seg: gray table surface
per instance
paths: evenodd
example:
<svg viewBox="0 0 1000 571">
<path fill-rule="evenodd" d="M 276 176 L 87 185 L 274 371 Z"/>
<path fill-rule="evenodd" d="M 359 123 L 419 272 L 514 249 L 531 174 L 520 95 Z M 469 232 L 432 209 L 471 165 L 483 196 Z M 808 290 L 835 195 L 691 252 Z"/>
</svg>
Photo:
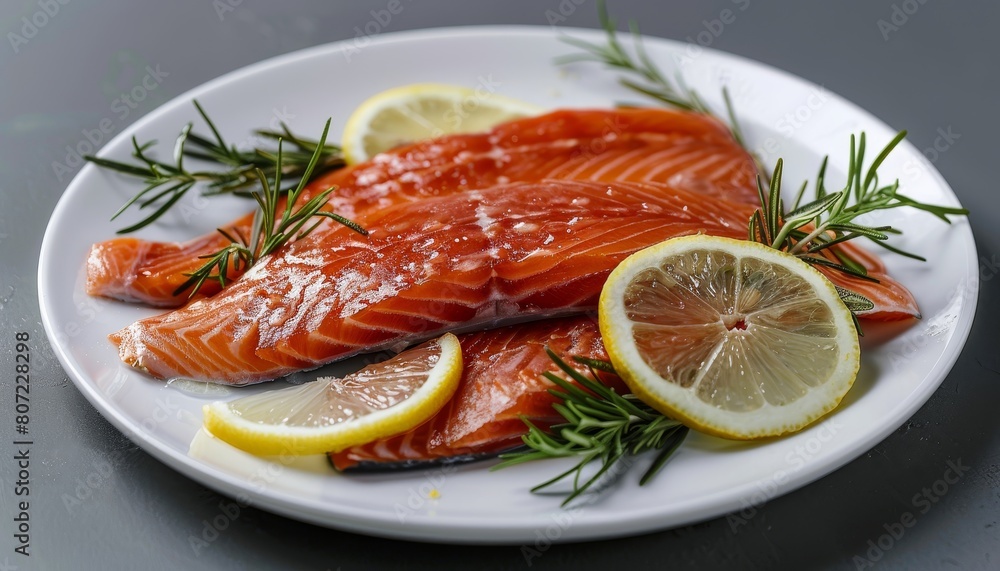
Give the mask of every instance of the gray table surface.
<svg viewBox="0 0 1000 571">
<path fill-rule="evenodd" d="M 109 113 L 110 103 L 145 65 L 160 64 L 170 77 L 112 127 L 117 131 L 174 96 L 226 72 L 281 53 L 351 37 L 388 3 L 384 0 L 352 2 L 233 0 L 160 2 L 127 0 L 6 0 L 0 8 L 0 111 L 0 368 L 0 569 L 287 569 L 534 568 L 774 568 L 999 569 L 1000 507 L 1000 382 L 1000 353 L 995 342 L 1000 280 L 992 280 L 1000 238 L 995 181 L 998 120 L 992 100 L 1000 87 L 995 60 L 1000 44 L 995 29 L 1000 3 L 931 0 L 650 2 L 614 0 L 613 12 L 638 19 L 648 35 L 694 41 L 726 7 L 746 6 L 712 41 L 713 47 L 759 60 L 814 81 L 856 102 L 896 128 L 906 128 L 918 149 L 931 148 L 942 131 L 956 134 L 934 162 L 970 211 L 984 276 L 973 333 L 957 365 L 930 401 L 894 434 L 855 461 L 803 489 L 771 501 L 739 527 L 726 517 L 680 529 L 625 539 L 553 546 L 529 561 L 519 547 L 438 546 L 372 538 L 316 527 L 246 507 L 209 545 L 195 550 L 190 542 L 219 511 L 225 499 L 148 456 L 105 421 L 81 395 L 53 359 L 40 324 L 36 292 L 37 255 L 45 223 L 70 178 L 54 171 L 51 164 Z M 580 4 L 560 25 L 595 27 L 594 0 L 514 0 L 487 2 L 404 0 L 405 9 L 385 26 L 384 32 L 440 26 L 510 23 L 548 26 L 551 15 Z M 33 368 L 30 558 L 14 553 L 16 452 L 11 443 L 15 331 L 30 331 L 32 351 L 42 360 Z M 970 467 L 926 513 L 914 509 L 911 497 L 943 478 L 949 459 Z M 888 535 L 905 512 L 917 512 L 917 521 L 897 538 Z M 91 493 L 80 503 L 66 501 L 83 484 Z M 24 28 L 32 18 L 42 26 Z"/>
</svg>

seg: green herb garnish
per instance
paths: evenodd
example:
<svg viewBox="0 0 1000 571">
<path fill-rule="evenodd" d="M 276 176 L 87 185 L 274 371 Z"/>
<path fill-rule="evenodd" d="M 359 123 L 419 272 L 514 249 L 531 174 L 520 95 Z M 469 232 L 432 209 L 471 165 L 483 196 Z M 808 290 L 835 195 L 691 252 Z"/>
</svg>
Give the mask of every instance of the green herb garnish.
<svg viewBox="0 0 1000 571">
<path fill-rule="evenodd" d="M 650 467 L 641 478 L 640 485 L 647 483 L 665 464 L 687 435 L 688 428 L 660 413 L 631 394 L 620 395 L 599 380 L 597 371 L 614 372 L 609 362 L 576 357 L 576 361 L 589 366 L 593 379 L 583 375 L 547 348 L 547 353 L 559 368 L 580 386 L 548 371 L 543 375 L 559 388 L 548 391 L 560 400 L 552 406 L 567 422 L 552 426 L 550 431 L 543 430 L 524 418 L 530 430 L 522 439 L 528 450 L 509 453 L 500 456 L 504 461 L 493 469 L 498 469 L 538 459 L 565 457 L 581 457 L 576 466 L 533 488 L 531 492 L 537 492 L 569 477 L 573 476 L 573 490 L 563 502 L 563 507 L 585 492 L 621 460 L 651 450 L 660 450 Z M 596 474 L 585 480 L 581 476 L 586 465 L 598 459 L 602 465 Z"/>
<path fill-rule="evenodd" d="M 331 121 L 327 120 L 321 136 L 295 187 L 284 191 L 280 190 L 282 175 L 285 169 L 285 157 L 283 153 L 283 139 L 279 138 L 274 163 L 274 182 L 269 182 L 265 172 L 259 168 L 254 169 L 254 175 L 260 186 L 261 190 L 252 194 L 259 207 L 255 214 L 249 239 L 242 235 L 233 236 L 222 229 L 217 230 L 230 241 L 229 245 L 212 255 L 200 256 L 208 261 L 197 270 L 186 275 L 190 278 L 172 293 L 176 296 L 191 288 L 189 296 L 193 296 L 207 280 L 217 281 L 222 288 L 226 285 L 230 268 L 235 271 L 245 270 L 257 263 L 261 258 L 273 252 L 287 243 L 301 238 L 313 231 L 325 218 L 329 218 L 363 235 L 368 234 L 361 226 L 337 214 L 322 210 L 334 189 L 328 189 L 314 196 L 301 205 L 297 204 L 307 184 L 323 157 L 326 139 Z M 305 227 L 306 223 L 315 220 L 311 226 Z"/>
<path fill-rule="evenodd" d="M 262 178 L 257 175 L 258 170 L 273 180 L 279 172 L 290 181 L 302 177 L 308 182 L 310 177 L 345 165 L 339 146 L 294 135 L 285 123 L 281 123 L 281 131 L 257 130 L 255 134 L 266 139 L 291 143 L 295 149 L 285 151 L 280 158 L 275 150 L 259 148 L 244 152 L 225 141 L 214 124 L 197 101 L 192 102 L 212 133 L 212 140 L 192 132 L 193 123 L 186 124 L 175 141 L 172 163 L 161 162 L 150 157 L 147 153 L 157 141 L 139 144 L 136 138 L 132 137 L 134 164 L 87 155 L 83 158 L 101 167 L 141 179 L 146 186 L 126 203 L 112 216 L 112 221 L 134 205 L 140 210 L 154 208 L 153 212 L 138 222 L 119 230 L 119 234 L 134 232 L 154 222 L 167 212 L 189 191 L 201 182 L 206 185 L 203 195 L 233 194 L 250 198 L 262 189 Z M 185 158 L 207 161 L 219 166 L 218 170 L 189 170 L 184 163 Z M 318 154 L 318 159 L 314 162 L 312 158 Z"/>
<path fill-rule="evenodd" d="M 857 278 L 878 283 L 877 279 L 868 275 L 866 268 L 843 251 L 831 247 L 863 236 L 887 250 L 918 260 L 927 261 L 922 257 L 887 244 L 890 235 L 900 235 L 901 231 L 889 225 L 870 226 L 859 223 L 858 218 L 869 213 L 903 207 L 911 207 L 928 212 L 949 224 L 949 215 L 968 215 L 968 209 L 922 203 L 898 193 L 899 179 L 887 185 L 880 185 L 877 170 L 892 151 L 905 137 L 906 131 L 901 131 L 879 153 L 866 170 L 864 165 L 866 140 L 865 133 L 850 138 L 850 157 L 845 186 L 841 191 L 829 192 L 825 186 L 829 156 L 823 159 L 815 184 L 815 198 L 807 204 L 801 204 L 809 181 L 804 182 L 797 192 L 790 211 L 786 211 L 781 196 L 783 161 L 779 158 L 770 177 L 769 189 L 765 192 L 763 183 L 758 175 L 757 184 L 761 207 L 754 212 L 748 223 L 748 239 L 796 256 L 809 264 L 833 269 Z M 855 313 L 874 309 L 874 303 L 859 293 L 837 286 L 841 299 L 850 310 L 858 333 L 864 335 Z M 832 258 L 822 255 L 825 250 Z"/>
<path fill-rule="evenodd" d="M 758 179 L 758 190 L 762 206 L 751 218 L 748 229 L 749 239 L 798 256 L 809 263 L 828 266 L 864 279 L 869 279 L 863 267 L 843 257 L 840 264 L 811 255 L 843 242 L 860 237 L 868 238 L 876 244 L 891 251 L 917 260 L 926 261 L 923 257 L 902 250 L 886 243 L 890 235 L 899 235 L 901 231 L 891 226 L 866 226 L 857 222 L 857 218 L 872 212 L 910 206 L 930 213 L 949 224 L 949 215 L 968 215 L 968 209 L 921 203 L 898 192 L 900 183 L 898 179 L 887 185 L 880 185 L 877 170 L 894 148 L 905 138 L 906 132 L 902 130 L 881 151 L 866 170 L 864 166 L 866 137 L 862 132 L 857 139 L 852 134 L 850 142 L 850 159 L 845 187 L 838 192 L 829 192 L 825 186 L 828 157 L 823 160 L 816 182 L 814 200 L 800 206 L 807 184 L 803 184 L 797 194 L 790 211 L 785 211 L 781 195 L 782 160 L 778 160 L 771 178 L 770 189 L 766 194 Z"/>
<path fill-rule="evenodd" d="M 681 74 L 677 75 L 675 81 L 670 81 L 649 57 L 644 47 L 638 26 L 635 21 L 628 22 L 635 54 L 631 54 L 618 39 L 617 24 L 609 15 L 605 3 L 601 0 L 598 4 L 598 16 L 607 37 L 604 45 L 596 44 L 570 37 L 563 37 L 562 41 L 583 50 L 583 53 L 567 55 L 557 59 L 557 63 L 562 64 L 584 61 L 599 63 L 625 73 L 618 81 L 621 85 L 633 91 L 655 99 L 668 106 L 712 116 L 721 119 L 697 93 L 686 85 Z M 745 139 L 736 118 L 728 91 L 724 86 L 722 92 L 728 118 L 730 131 L 737 142 L 746 149 Z"/>
</svg>

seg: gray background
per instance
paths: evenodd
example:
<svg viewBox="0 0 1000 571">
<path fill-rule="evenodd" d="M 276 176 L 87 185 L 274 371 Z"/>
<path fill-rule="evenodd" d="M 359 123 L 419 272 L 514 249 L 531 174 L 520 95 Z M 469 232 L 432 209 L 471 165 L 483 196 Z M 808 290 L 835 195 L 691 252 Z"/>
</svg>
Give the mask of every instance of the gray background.
<svg viewBox="0 0 1000 571">
<path fill-rule="evenodd" d="M 146 455 L 100 417 L 75 388 L 53 358 L 41 328 L 35 292 L 37 254 L 46 220 L 71 177 L 58 178 L 50 165 L 65 158 L 65 148 L 109 114 L 109 104 L 146 64 L 160 64 L 170 77 L 115 126 L 116 132 L 177 94 L 233 69 L 299 48 L 352 37 L 388 2 L 244 1 L 220 18 L 210 1 L 143 2 L 132 0 L 70 1 L 16 52 L 7 33 L 20 33 L 23 20 L 41 9 L 37 0 L 5 0 L 0 13 L 0 143 L 0 434 L 7 435 L 12 421 L 14 331 L 29 331 L 33 340 L 32 556 L 28 559 L 13 553 L 13 451 L 6 435 L 0 445 L 0 569 L 198 569 L 285 568 L 294 569 L 523 568 L 528 564 L 519 547 L 454 547 L 399 542 L 332 531 L 247 508 L 213 542 L 196 553 L 189 543 L 219 511 L 224 499 Z M 818 83 L 855 102 L 897 128 L 907 128 L 917 148 L 932 147 L 940 129 L 960 135 L 934 162 L 971 212 L 984 276 L 975 326 L 959 362 L 937 393 L 912 419 L 869 453 L 808 487 L 765 504 L 742 526 L 724 518 L 680 529 L 620 540 L 553 546 L 531 561 L 532 568 L 772 568 L 944 568 L 999 569 L 1000 447 L 997 436 L 1000 358 L 996 339 L 998 281 L 992 279 L 1000 237 L 1000 216 L 996 214 L 997 53 L 998 3 L 933 0 L 824 2 L 750 0 L 749 7 L 712 42 L 712 46 L 771 64 Z M 404 11 L 393 18 L 384 32 L 439 26 L 500 23 L 548 25 L 546 10 L 559 11 L 560 0 L 478 2 L 403 0 Z M 613 0 L 612 12 L 639 20 L 647 34 L 683 40 L 695 37 L 732 2 L 649 2 Z M 916 511 L 911 498 L 944 477 L 947 460 L 960 461 L 971 468 L 897 540 L 882 539 L 884 554 L 871 548 L 904 513 Z M 575 0 L 581 4 L 563 25 L 595 27 L 594 0 Z M 64 503 L 90 475 L 90 496 L 78 504 Z M 877 21 L 891 19 L 896 6 L 898 29 L 881 32 Z"/>
</svg>

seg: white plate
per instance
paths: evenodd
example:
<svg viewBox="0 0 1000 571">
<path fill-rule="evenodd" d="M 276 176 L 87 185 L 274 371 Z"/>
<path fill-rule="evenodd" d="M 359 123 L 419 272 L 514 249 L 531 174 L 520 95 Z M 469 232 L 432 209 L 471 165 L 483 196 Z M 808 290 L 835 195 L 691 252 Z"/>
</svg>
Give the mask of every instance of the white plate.
<svg viewBox="0 0 1000 571">
<path fill-rule="evenodd" d="M 620 484 L 596 502 L 568 512 L 559 509 L 559 497 L 531 495 L 528 490 L 565 466 L 557 461 L 538 462 L 492 473 L 483 464 L 427 472 L 361 477 L 340 476 L 315 456 L 289 464 L 251 457 L 198 434 L 203 404 L 219 396 L 191 394 L 125 369 L 105 335 L 155 311 L 88 297 L 83 290 L 83 263 L 90 244 L 110 238 L 121 224 L 107 219 L 136 188 L 135 182 L 87 165 L 72 182 L 53 213 L 41 250 L 39 292 L 43 324 L 58 356 L 78 387 L 102 414 L 147 451 L 184 474 L 244 502 L 310 522 L 377 535 L 447 542 L 527 542 L 612 537 L 677 526 L 743 509 L 805 485 L 864 453 L 909 418 L 941 383 L 959 355 L 972 324 L 978 289 L 975 243 L 966 220 L 949 226 L 918 212 L 888 212 L 883 219 L 908 231 L 899 244 L 927 256 L 929 264 L 886 255 L 891 273 L 912 289 L 924 313 L 923 322 L 881 345 L 869 338 L 859 379 L 843 405 L 825 421 L 791 437 L 748 445 L 693 434 L 652 484 L 638 488 L 639 465 L 624 476 Z M 357 51 L 355 42 L 322 46 L 269 60 L 232 73 L 186 93 L 137 122 L 102 149 L 102 156 L 126 159 L 131 137 L 162 140 L 165 153 L 182 124 L 197 119 L 190 100 L 196 96 L 233 142 L 251 144 L 250 130 L 285 119 L 297 133 L 317 134 L 326 117 L 333 116 L 332 133 L 339 133 L 352 109 L 371 94 L 401 84 L 432 81 L 478 87 L 545 106 L 608 106 L 619 100 L 638 100 L 616 84 L 614 74 L 590 65 L 561 70 L 552 63 L 555 56 L 572 52 L 549 28 L 481 27 L 382 35 Z M 692 51 L 688 45 L 649 38 L 648 51 L 665 69 L 680 68 L 690 85 L 712 103 L 720 104 L 720 85 L 729 85 L 751 146 L 762 150 L 767 162 L 784 155 L 787 187 L 813 174 L 825 153 L 842 177 L 850 132 L 867 131 L 870 150 L 887 142 L 895 132 L 860 108 L 810 83 L 755 62 L 709 50 Z M 167 220 L 141 233 L 146 238 L 180 240 L 208 231 L 249 208 L 238 199 L 197 199 L 192 196 Z M 901 178 L 907 194 L 926 201 L 957 205 L 957 199 L 943 179 L 914 147 L 904 143 L 884 165 L 882 175 Z M 574 29 L 572 35 L 600 42 L 600 33 Z M 231 397 L 246 390 L 219 389 Z"/>
</svg>

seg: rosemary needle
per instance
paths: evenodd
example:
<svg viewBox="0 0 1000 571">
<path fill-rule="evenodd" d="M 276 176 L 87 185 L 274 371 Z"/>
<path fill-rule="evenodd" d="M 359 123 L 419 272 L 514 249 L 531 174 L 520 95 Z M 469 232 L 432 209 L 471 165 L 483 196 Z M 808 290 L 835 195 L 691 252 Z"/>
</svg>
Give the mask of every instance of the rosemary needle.
<svg viewBox="0 0 1000 571">
<path fill-rule="evenodd" d="M 900 249 L 887 243 L 890 235 L 898 235 L 902 232 L 890 225 L 872 226 L 861 224 L 857 218 L 878 211 L 907 207 L 925 211 L 950 224 L 949 216 L 963 216 L 968 214 L 968 209 L 923 203 L 900 194 L 898 179 L 887 185 L 879 185 L 878 168 L 905 137 L 906 131 L 901 131 L 885 146 L 866 170 L 864 166 L 866 138 L 865 133 L 850 138 L 850 157 L 845 186 L 841 191 L 831 192 L 825 188 L 828 157 L 823 160 L 816 182 L 814 200 L 801 205 L 806 185 L 800 188 L 790 210 L 785 210 L 781 194 L 783 161 L 779 159 L 773 171 L 769 190 L 765 192 L 758 178 L 758 189 L 761 206 L 750 219 L 748 225 L 748 238 L 799 257 L 808 263 L 829 267 L 862 279 L 878 281 L 868 275 L 864 267 L 830 247 L 861 237 L 867 238 L 881 247 L 910 258 L 925 261 L 923 257 Z M 824 251 L 833 252 L 837 262 L 815 255 Z"/>
<path fill-rule="evenodd" d="M 751 219 L 749 225 L 750 239 L 798 255 L 809 263 L 831 267 L 863 279 L 870 279 L 861 265 L 838 252 L 834 255 L 838 262 L 814 255 L 838 243 L 862 236 L 891 251 L 916 259 L 922 258 L 889 245 L 886 241 L 890 234 L 901 233 L 890 226 L 871 227 L 856 223 L 855 219 L 870 212 L 907 206 L 927 211 L 948 223 L 948 215 L 967 215 L 966 209 L 924 204 L 898 193 L 899 182 L 879 187 L 877 172 L 880 165 L 905 136 L 905 131 L 898 134 L 876 157 L 868 169 L 864 171 L 865 135 L 851 139 L 851 156 L 846 189 L 830 194 L 824 186 L 827 159 L 823 161 L 816 183 L 816 199 L 808 204 L 799 206 L 806 187 L 801 188 L 790 212 L 784 212 L 780 198 L 782 161 L 778 161 L 769 179 L 758 182 L 762 207 Z M 596 62 L 625 73 L 619 80 L 623 86 L 676 108 L 718 117 L 699 95 L 685 84 L 681 76 L 672 83 L 650 58 L 643 45 L 642 37 L 635 22 L 630 23 L 634 56 L 619 41 L 615 22 L 610 16 L 603 0 L 598 2 L 599 19 L 606 34 L 606 44 L 596 44 L 565 36 L 563 41 L 583 51 L 557 59 L 558 64 L 583 61 Z M 737 120 L 728 91 L 724 87 L 722 93 L 731 133 L 737 142 L 746 149 L 746 140 Z M 811 222 L 814 226 L 808 232 L 803 229 Z"/>
<path fill-rule="evenodd" d="M 630 394 L 620 395 L 599 380 L 598 371 L 614 372 L 609 362 L 577 357 L 576 362 L 587 365 L 591 372 L 591 377 L 582 374 L 550 350 L 546 349 L 549 356 L 560 370 L 571 378 L 575 384 L 551 372 L 543 375 L 558 387 L 548 391 L 560 400 L 553 407 L 566 421 L 545 431 L 524 419 L 530 431 L 522 439 L 528 449 L 501 455 L 502 462 L 494 470 L 538 459 L 561 457 L 579 457 L 580 461 L 575 466 L 532 489 L 535 493 L 572 476 L 573 490 L 561 505 L 567 505 L 598 482 L 623 459 L 651 450 L 660 451 L 641 479 L 640 485 L 647 483 L 665 464 L 687 435 L 688 429 L 675 420 L 670 419 Z M 584 469 L 593 461 L 600 461 L 600 469 L 589 478 L 583 479 Z"/>
<path fill-rule="evenodd" d="M 617 24 L 609 15 L 604 0 L 599 0 L 598 5 L 598 14 L 601 25 L 606 34 L 606 44 L 596 44 L 568 36 L 563 37 L 562 41 L 583 51 L 555 59 L 558 65 L 582 61 L 599 63 L 624 73 L 618 80 L 621 85 L 633 91 L 654 99 L 665 105 L 683 110 L 695 112 L 716 117 L 725 123 L 710 107 L 697 92 L 686 85 L 681 75 L 677 75 L 675 81 L 670 81 L 652 60 L 646 51 L 636 21 L 628 23 L 635 55 L 631 54 L 618 39 Z M 730 96 L 727 89 L 723 86 L 722 93 L 731 134 L 740 145 L 746 148 L 743 132 L 737 121 Z"/>
<path fill-rule="evenodd" d="M 113 221 L 131 207 L 141 210 L 152 209 L 151 213 L 137 222 L 118 230 L 119 234 L 130 233 L 146 227 L 164 215 L 196 185 L 204 185 L 203 195 L 213 195 L 229 193 L 250 198 L 262 188 L 258 170 L 264 173 L 265 178 L 274 178 L 279 169 L 278 155 L 274 149 L 258 148 L 247 151 L 227 143 L 212 120 L 197 101 L 192 102 L 213 136 L 206 137 L 193 132 L 193 122 L 183 127 L 174 144 L 173 161 L 169 163 L 154 159 L 147 153 L 157 141 L 150 141 L 140 144 L 136 138 L 132 138 L 134 164 L 88 155 L 83 158 L 103 168 L 141 179 L 145 186 L 112 216 Z M 280 131 L 258 130 L 256 135 L 270 141 L 285 141 L 294 147 L 283 152 L 280 163 L 281 174 L 290 182 L 305 175 L 314 155 L 318 152 L 319 158 L 308 172 L 313 176 L 345 165 L 340 147 L 296 135 L 282 122 Z M 212 170 L 191 170 L 185 165 L 184 158 L 195 159 L 213 164 L 216 168 Z"/>
<path fill-rule="evenodd" d="M 522 439 L 528 449 L 501 455 L 502 462 L 495 469 L 544 458 L 579 457 L 580 461 L 573 467 L 532 489 L 537 492 L 572 476 L 573 490 L 563 503 L 563 507 L 598 483 L 620 460 L 650 450 L 661 451 L 639 482 L 644 485 L 661 469 L 686 436 L 688 428 L 662 414 L 630 394 L 620 395 L 599 381 L 598 371 L 614 373 L 613 365 L 605 361 L 577 358 L 577 362 L 589 366 L 593 379 L 581 374 L 548 349 L 549 358 L 578 385 L 550 372 L 543 375 L 558 387 L 548 391 L 559 400 L 552 406 L 566 420 L 546 431 L 527 420 L 528 432 Z M 758 178 L 760 205 L 748 222 L 748 239 L 797 256 L 811 264 L 829 267 L 863 279 L 873 280 L 861 265 L 839 252 L 834 255 L 838 262 L 815 255 L 836 245 L 859 237 L 866 237 L 883 247 L 913 258 L 924 259 L 884 243 L 889 236 L 901 233 L 891 226 L 866 226 L 857 222 L 859 216 L 879 210 L 910 207 L 928 212 L 949 223 L 948 216 L 968 214 L 966 209 L 921 203 L 898 193 L 899 181 L 880 186 L 877 171 L 880 165 L 905 136 L 905 131 L 890 141 L 866 170 L 864 164 L 865 134 L 851 138 L 851 155 L 846 185 L 840 192 L 830 192 L 825 188 L 827 159 L 823 161 L 816 183 L 816 199 L 801 205 L 806 185 L 799 189 L 790 212 L 785 210 L 781 197 L 783 162 L 779 159 L 774 169 L 767 193 Z M 855 313 L 873 309 L 875 304 L 860 294 L 837 286 L 838 295 L 850 311 L 859 334 L 861 330 Z M 584 468 L 596 460 L 601 466 L 594 475 L 584 479 Z"/>
<path fill-rule="evenodd" d="M 329 218 L 363 235 L 368 234 L 361 226 L 337 214 L 322 210 L 334 189 L 328 189 L 299 204 L 303 191 L 322 158 L 331 121 L 327 120 L 321 136 L 295 187 L 284 191 L 280 189 L 284 168 L 283 139 L 279 138 L 274 163 L 274 182 L 269 181 L 263 170 L 258 168 L 253 172 L 262 190 L 252 195 L 259 207 L 255 213 L 250 238 L 240 235 L 234 236 L 221 229 L 217 231 L 231 242 L 216 253 L 201 257 L 207 260 L 199 269 L 185 275 L 189 278 L 172 293 L 178 295 L 190 289 L 189 297 L 195 295 L 206 281 L 214 281 L 225 287 L 230 269 L 238 272 L 254 265 L 262 258 L 291 241 L 297 240 L 309 234 L 321 223 L 323 218 Z"/>
</svg>

